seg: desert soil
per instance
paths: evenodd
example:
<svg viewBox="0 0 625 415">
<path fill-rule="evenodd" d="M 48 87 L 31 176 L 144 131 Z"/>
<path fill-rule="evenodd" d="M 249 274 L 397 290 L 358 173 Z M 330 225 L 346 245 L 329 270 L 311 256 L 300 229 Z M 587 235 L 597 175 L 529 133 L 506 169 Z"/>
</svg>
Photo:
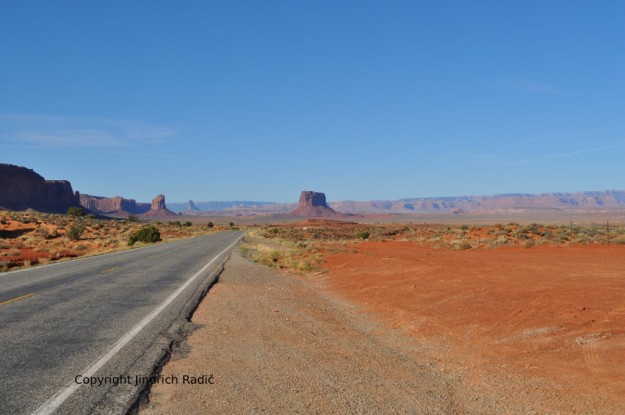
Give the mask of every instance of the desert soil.
<svg viewBox="0 0 625 415">
<path fill-rule="evenodd" d="M 452 251 L 432 249 L 407 242 L 364 242 L 353 251 L 330 255 L 325 263 L 330 272 L 297 276 L 261 267 L 235 255 L 192 319 L 198 328 L 164 368 L 162 375 L 213 374 L 215 385 L 156 385 L 142 414 L 187 413 L 323 413 L 542 414 L 625 414 L 624 398 L 625 251 L 623 247 L 588 246 L 565 248 L 550 247 Z"/>
<path fill-rule="evenodd" d="M 462 383 L 458 392 L 469 410 L 499 413 L 552 413 L 625 414 L 625 246 L 581 245 L 568 247 L 544 246 L 528 249 L 517 247 L 465 250 L 434 249 L 409 242 L 362 242 L 355 250 L 327 256 L 324 266 L 331 271 L 322 277 L 329 288 L 360 304 L 387 324 L 422 342 L 434 344 L 440 368 L 457 374 Z"/>
</svg>

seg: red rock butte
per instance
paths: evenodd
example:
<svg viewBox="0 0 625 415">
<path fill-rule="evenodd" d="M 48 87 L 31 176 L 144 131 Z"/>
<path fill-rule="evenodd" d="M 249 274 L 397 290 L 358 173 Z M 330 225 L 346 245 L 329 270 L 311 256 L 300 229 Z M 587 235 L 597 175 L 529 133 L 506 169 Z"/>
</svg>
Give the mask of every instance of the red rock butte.
<svg viewBox="0 0 625 415">
<path fill-rule="evenodd" d="M 300 197 L 298 207 L 290 213 L 291 216 L 314 217 L 329 217 L 344 216 L 328 206 L 326 201 L 326 197 L 324 193 L 311 191 L 302 191 Z"/>
<path fill-rule="evenodd" d="M 166 208 L 165 199 L 164 195 L 161 194 L 152 200 L 150 210 L 142 216 L 176 216 L 177 214 L 173 212 Z"/>
</svg>

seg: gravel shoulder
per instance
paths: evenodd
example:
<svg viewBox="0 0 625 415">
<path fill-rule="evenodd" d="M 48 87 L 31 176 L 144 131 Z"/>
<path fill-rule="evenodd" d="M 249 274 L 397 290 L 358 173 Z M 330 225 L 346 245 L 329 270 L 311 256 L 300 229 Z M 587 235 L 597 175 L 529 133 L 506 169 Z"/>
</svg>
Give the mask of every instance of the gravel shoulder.
<svg viewBox="0 0 625 415">
<path fill-rule="evenodd" d="M 468 413 L 456 392 L 458 383 L 454 375 L 441 371 L 436 363 L 427 356 L 434 355 L 428 346 L 379 323 L 359 306 L 349 303 L 321 287 L 314 279 L 283 274 L 255 264 L 234 253 L 219 280 L 199 306 L 192 319 L 196 329 L 188 338 L 187 342 L 175 350 L 170 361 L 164 366 L 161 374 L 164 378 L 177 379 L 179 384 L 157 383 L 152 387 L 148 402 L 139 409 L 141 414 L 225 413 L 301 413 L 348 414 L 362 413 L 461 414 Z M 184 384 L 184 375 L 192 376 L 211 375 L 213 384 Z"/>
</svg>

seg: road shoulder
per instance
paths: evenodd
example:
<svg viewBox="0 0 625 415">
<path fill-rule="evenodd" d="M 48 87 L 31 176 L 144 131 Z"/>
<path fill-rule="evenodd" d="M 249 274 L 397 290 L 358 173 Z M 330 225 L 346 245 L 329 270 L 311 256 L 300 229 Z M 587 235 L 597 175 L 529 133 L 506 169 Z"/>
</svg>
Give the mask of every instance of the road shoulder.
<svg viewBox="0 0 625 415">
<path fill-rule="evenodd" d="M 140 410 L 140 414 L 203 413 L 389 413 L 417 413 L 440 414 L 466 413 L 455 402 L 453 379 L 439 371 L 428 358 L 424 346 L 377 322 L 360 308 L 322 290 L 309 280 L 279 273 L 250 262 L 234 253 L 220 279 L 197 309 L 191 321 L 198 326 L 183 345 L 174 351 L 172 358 L 163 368 L 161 381 L 167 379 L 177 384 L 158 383 L 153 385 L 148 401 Z M 193 378 L 213 383 L 192 384 Z"/>
</svg>

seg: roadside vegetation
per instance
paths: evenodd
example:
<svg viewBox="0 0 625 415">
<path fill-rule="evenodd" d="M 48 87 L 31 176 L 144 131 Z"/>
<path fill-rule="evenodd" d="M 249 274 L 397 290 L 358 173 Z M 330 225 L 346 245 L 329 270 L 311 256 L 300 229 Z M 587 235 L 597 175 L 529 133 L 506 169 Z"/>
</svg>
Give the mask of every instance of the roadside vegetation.
<svg viewBox="0 0 625 415">
<path fill-rule="evenodd" d="M 512 246 L 528 248 L 544 245 L 560 246 L 602 244 L 612 244 L 625 244 L 625 226 L 610 225 L 609 232 L 606 224 L 576 225 L 547 225 L 537 224 L 521 225 L 517 223 L 499 224 L 483 226 L 457 225 L 453 226 L 405 224 L 395 225 L 373 225 L 327 220 L 310 220 L 303 223 L 259 226 L 250 227 L 241 247 L 243 255 L 261 264 L 275 268 L 301 272 L 322 270 L 324 255 L 358 249 L 357 244 L 371 242 L 404 241 L 439 249 L 467 250 L 472 249 L 493 249 Z"/>
<path fill-rule="evenodd" d="M 155 243 L 161 241 L 160 231 L 157 227 L 153 225 L 149 225 L 141 229 L 130 234 L 128 242 L 128 246 L 132 246 L 138 242 L 151 243 Z"/>
<path fill-rule="evenodd" d="M 230 228 L 226 226 L 215 225 L 208 227 L 206 223 L 194 225 L 190 223 L 164 224 L 156 222 L 145 223 L 135 216 L 127 220 L 109 219 L 97 219 L 91 215 L 86 215 L 80 213 L 76 210 L 68 211 L 66 215 L 7 211 L 0 211 L 0 272 L 9 270 L 54 262 L 82 256 L 89 256 L 129 249 L 133 246 L 157 242 L 161 240 L 165 242 L 214 233 Z"/>
</svg>

